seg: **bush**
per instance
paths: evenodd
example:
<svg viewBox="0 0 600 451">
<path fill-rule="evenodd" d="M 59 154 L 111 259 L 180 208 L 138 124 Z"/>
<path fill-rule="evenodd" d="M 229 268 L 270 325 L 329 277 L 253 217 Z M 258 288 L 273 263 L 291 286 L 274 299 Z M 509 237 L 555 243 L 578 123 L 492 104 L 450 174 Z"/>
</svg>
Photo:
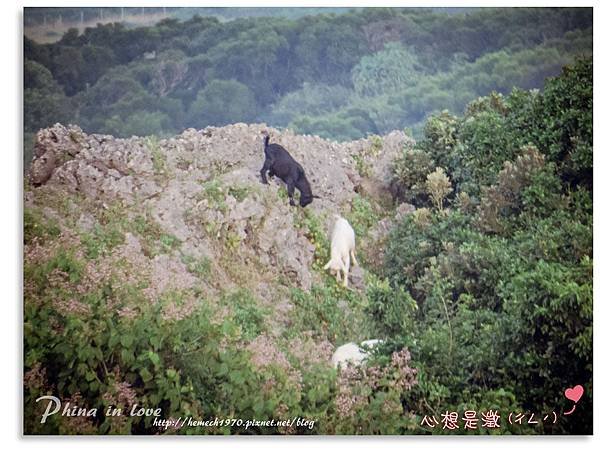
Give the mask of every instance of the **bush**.
<svg viewBox="0 0 600 451">
<path fill-rule="evenodd" d="M 452 186 L 449 179 L 442 168 L 437 167 L 435 171 L 427 175 L 426 184 L 426 188 L 432 203 L 434 205 L 438 212 L 441 212 L 443 207 L 443 201 L 448 194 L 452 192 Z"/>
<path fill-rule="evenodd" d="M 199 414 L 198 405 L 189 382 L 182 380 L 180 371 L 174 364 L 173 358 L 183 351 L 199 334 L 209 334 L 212 328 L 204 315 L 199 312 L 175 328 L 161 316 L 162 304 L 139 303 L 136 312 L 124 309 L 124 301 L 111 301 L 112 291 L 110 286 L 74 297 L 77 282 L 81 277 L 82 263 L 71 255 L 60 252 L 43 266 L 26 267 L 26 272 L 36 284 L 38 296 L 26 299 L 24 318 L 25 352 L 25 429 L 31 433 L 139 433 L 153 431 L 150 417 L 112 417 L 103 415 L 109 405 L 130 410 L 134 404 L 159 407 L 168 416 Z M 81 419 L 53 415 L 45 425 L 39 423 L 39 406 L 34 399 L 48 391 L 63 400 L 82 400 L 85 408 L 98 410 L 98 417 Z"/>
<path fill-rule="evenodd" d="M 375 279 L 368 285 L 366 294 L 369 300 L 368 311 L 378 328 L 386 336 L 392 336 L 400 334 L 404 334 L 409 335 L 413 329 L 417 305 L 410 295 L 405 289 L 401 287 L 396 290 L 392 289 L 387 278 L 382 281 Z"/>
<path fill-rule="evenodd" d="M 395 159 L 393 168 L 394 174 L 393 184 L 394 186 L 394 191 L 398 193 L 399 200 L 406 201 L 414 204 L 420 206 L 426 202 L 427 198 L 426 177 L 434 170 L 434 164 L 433 160 L 428 153 L 420 149 L 408 149 L 403 152 Z"/>
<path fill-rule="evenodd" d="M 515 91 L 506 99 L 495 94 L 472 103 L 463 118 L 450 119 L 446 114 L 430 122 L 426 137 L 418 146 L 430 150 L 437 165 L 441 161 L 448 163 L 453 181 L 463 188 L 454 207 L 440 212 L 439 195 L 435 214 L 421 207 L 399 224 L 390 237 L 385 266 L 390 285 L 370 289 L 371 306 L 383 329 L 393 338 L 385 346 L 396 348 L 408 347 L 420 378 L 408 401 L 409 405 L 426 406 L 436 411 L 499 408 L 507 415 L 510 411 L 567 411 L 571 406 L 562 393 L 577 380 L 587 390 L 592 390 L 592 194 L 587 184 L 587 165 L 577 166 L 569 155 L 591 148 L 591 137 L 584 132 L 591 126 L 591 103 L 580 101 L 589 94 L 591 64 L 580 62 L 557 79 L 548 82 L 549 91 L 533 95 Z M 577 420 L 538 424 L 530 433 L 591 433 L 591 397 L 586 397 Z M 564 122 L 564 97 L 568 97 L 572 128 L 563 129 L 578 135 L 578 146 L 565 145 L 555 127 Z M 419 307 L 412 317 L 400 308 L 399 300 L 413 298 Z M 547 108 L 531 117 L 531 107 L 544 104 Z M 523 433 L 520 429 L 508 427 L 502 432 Z M 558 94 L 556 86 L 571 86 Z M 540 117 L 545 125 L 545 132 L 540 129 Z"/>
</svg>

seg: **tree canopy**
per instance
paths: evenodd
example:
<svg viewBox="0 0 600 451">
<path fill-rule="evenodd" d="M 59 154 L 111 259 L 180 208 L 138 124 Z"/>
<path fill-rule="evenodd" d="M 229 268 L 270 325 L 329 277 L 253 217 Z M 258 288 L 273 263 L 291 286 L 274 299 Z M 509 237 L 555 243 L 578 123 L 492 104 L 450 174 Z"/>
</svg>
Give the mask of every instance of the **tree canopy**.
<svg viewBox="0 0 600 451">
<path fill-rule="evenodd" d="M 132 28 L 121 23 L 99 24 L 81 32 L 72 28 L 53 44 L 39 44 L 25 37 L 24 48 L 27 65 L 45 69 L 42 89 L 39 80 L 25 76 L 25 132 L 32 133 L 58 119 L 82 125 L 87 131 L 121 135 L 125 133 L 167 135 L 180 132 L 183 128 L 232 121 L 264 122 L 342 141 L 375 133 L 384 134 L 394 129 L 410 129 L 417 137 L 421 135 L 427 115 L 446 109 L 459 115 L 470 101 L 491 91 L 507 94 L 514 88 L 541 89 L 545 78 L 559 73 L 561 67 L 573 61 L 576 55 L 592 53 L 592 16 L 590 8 L 493 8 L 456 10 L 451 14 L 445 9 L 367 8 L 312 15 L 296 14 L 255 17 L 247 11 L 233 20 L 222 21 L 215 17 L 166 18 L 152 26 Z M 133 120 L 126 128 L 115 125 L 133 115 L 152 114 L 153 121 Z M 220 91 L 225 93 L 224 83 L 229 83 L 232 91 L 219 99 Z"/>
</svg>

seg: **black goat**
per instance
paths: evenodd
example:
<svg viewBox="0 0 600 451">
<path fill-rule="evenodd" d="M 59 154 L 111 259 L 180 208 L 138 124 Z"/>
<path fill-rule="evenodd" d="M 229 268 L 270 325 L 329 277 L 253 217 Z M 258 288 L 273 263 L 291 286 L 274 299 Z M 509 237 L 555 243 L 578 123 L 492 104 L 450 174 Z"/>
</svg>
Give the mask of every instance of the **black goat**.
<svg viewBox="0 0 600 451">
<path fill-rule="evenodd" d="M 293 198 L 296 187 L 300 192 L 300 205 L 304 207 L 312 202 L 314 198 L 320 198 L 312 194 L 311 188 L 304 171 L 302 167 L 289 153 L 285 148 L 278 144 L 269 144 L 269 134 L 264 137 L 264 144 L 265 160 L 262 168 L 260 172 L 262 182 L 268 184 L 266 176 L 268 171 L 268 177 L 276 176 L 283 180 L 287 186 L 288 195 L 290 200 L 290 205 L 296 205 Z"/>
</svg>

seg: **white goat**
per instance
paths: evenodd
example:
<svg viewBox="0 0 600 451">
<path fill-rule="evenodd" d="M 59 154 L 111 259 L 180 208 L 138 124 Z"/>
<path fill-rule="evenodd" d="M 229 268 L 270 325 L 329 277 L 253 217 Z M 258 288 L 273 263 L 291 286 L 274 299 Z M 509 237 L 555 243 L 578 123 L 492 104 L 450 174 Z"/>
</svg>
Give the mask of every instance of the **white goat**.
<svg viewBox="0 0 600 451">
<path fill-rule="evenodd" d="M 332 365 L 337 368 L 339 364 L 343 370 L 351 363 L 357 366 L 361 364 L 364 359 L 370 354 L 360 349 L 359 345 L 353 342 L 351 342 L 343 345 L 336 349 L 331 358 Z M 360 346 L 364 348 L 371 349 L 382 341 L 378 339 L 374 339 L 361 342 Z"/>
<path fill-rule="evenodd" d="M 340 271 L 342 271 L 344 276 L 343 282 L 343 286 L 347 288 L 348 282 L 348 275 L 350 267 L 350 257 L 352 260 L 352 264 L 358 266 L 355 256 L 355 236 L 354 231 L 348 221 L 339 215 L 335 215 L 336 220 L 332 234 L 331 241 L 331 254 L 329 262 L 324 267 L 325 270 L 329 269 L 331 273 L 336 275 L 336 279 L 340 282 Z"/>
</svg>

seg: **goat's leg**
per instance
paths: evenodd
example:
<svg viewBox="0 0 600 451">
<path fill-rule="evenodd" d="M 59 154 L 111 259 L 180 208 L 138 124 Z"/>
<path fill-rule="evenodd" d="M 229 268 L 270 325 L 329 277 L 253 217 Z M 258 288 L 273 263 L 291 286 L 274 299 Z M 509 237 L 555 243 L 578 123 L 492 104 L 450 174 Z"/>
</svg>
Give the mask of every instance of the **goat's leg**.
<svg viewBox="0 0 600 451">
<path fill-rule="evenodd" d="M 266 174 L 268 170 L 270 174 L 271 173 L 273 172 L 271 168 L 272 164 L 272 160 L 270 158 L 266 158 L 264 162 L 263 166 L 260 171 L 261 180 L 263 184 L 268 184 L 268 179 L 267 181 Z"/>
<path fill-rule="evenodd" d="M 355 256 L 354 249 L 353 249 L 350 251 L 350 255 L 352 259 L 352 263 L 354 266 L 358 266 L 358 264 Z"/>
<path fill-rule="evenodd" d="M 286 180 L 287 189 L 289 200 L 289 202 L 291 206 L 295 206 L 294 197 L 295 185 L 293 181 L 292 180 L 288 180 L 287 182 Z"/>
<path fill-rule="evenodd" d="M 343 286 L 346 287 L 348 286 L 348 277 L 350 265 L 350 257 L 347 255 L 342 259 L 343 263 L 343 269 L 342 269 L 344 277 Z"/>
</svg>

